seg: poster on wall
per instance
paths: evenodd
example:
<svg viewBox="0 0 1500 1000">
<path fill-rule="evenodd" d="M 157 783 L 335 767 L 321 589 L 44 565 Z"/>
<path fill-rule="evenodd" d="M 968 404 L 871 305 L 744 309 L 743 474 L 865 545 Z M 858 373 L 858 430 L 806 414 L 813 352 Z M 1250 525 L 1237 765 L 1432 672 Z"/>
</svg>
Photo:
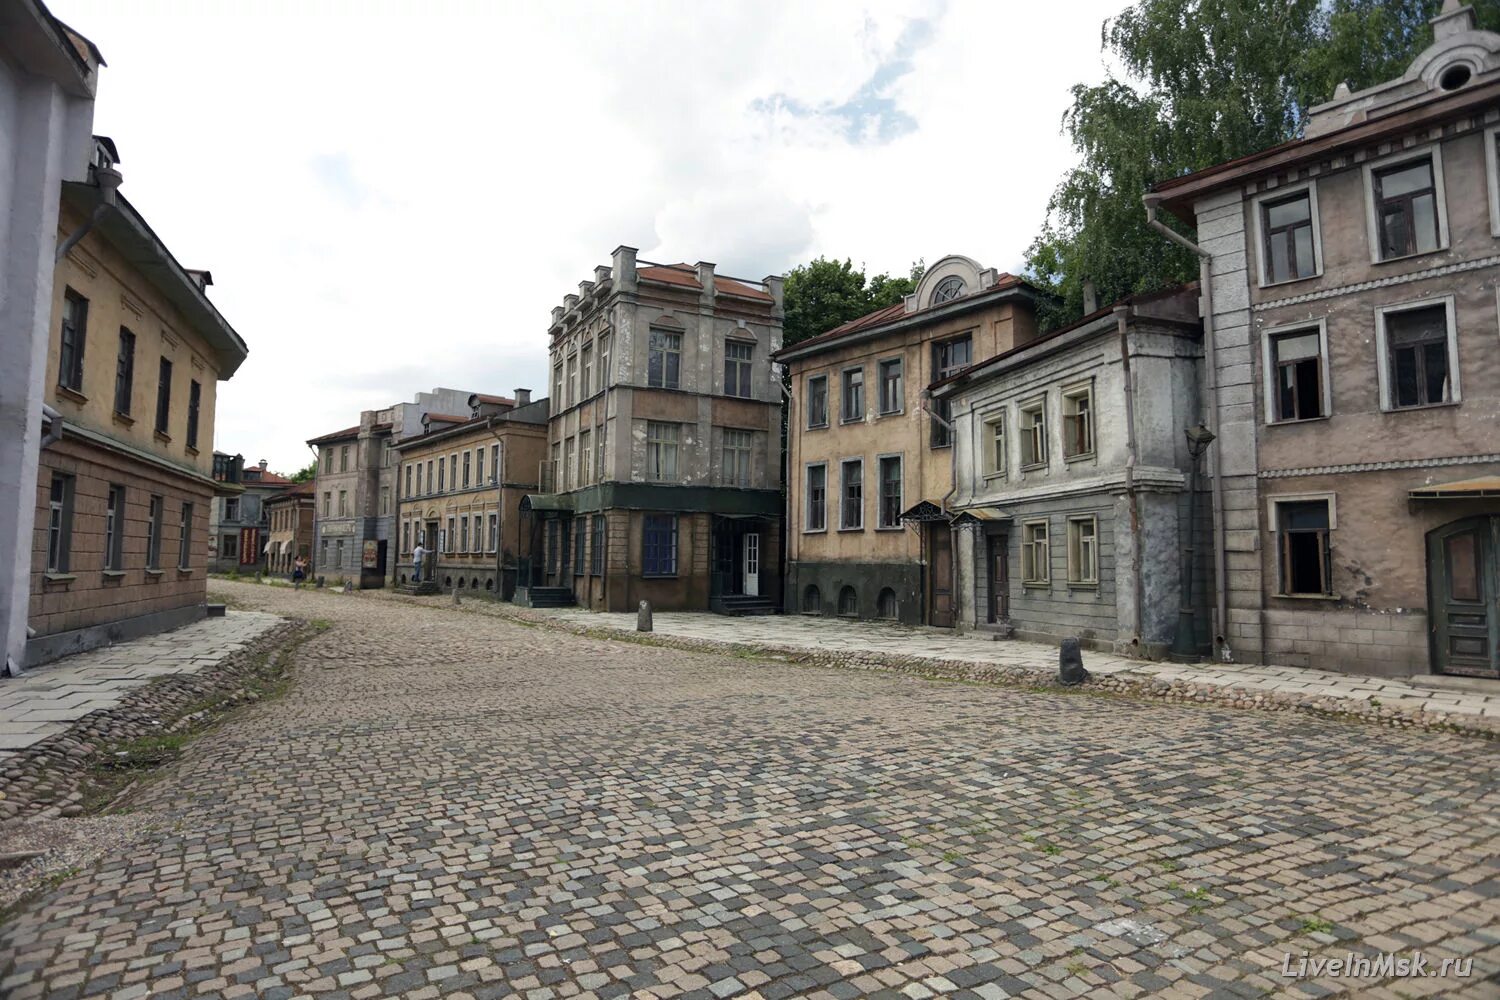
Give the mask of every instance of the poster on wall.
<svg viewBox="0 0 1500 1000">
<path fill-rule="evenodd" d="M 253 565 L 259 562 L 260 556 L 259 533 L 260 529 L 255 527 L 248 527 L 240 529 L 239 560 L 239 565 Z"/>
<path fill-rule="evenodd" d="M 363 542 L 362 559 L 362 564 L 364 569 L 371 570 L 379 569 L 378 548 L 379 544 L 377 540 L 366 540 Z"/>
</svg>

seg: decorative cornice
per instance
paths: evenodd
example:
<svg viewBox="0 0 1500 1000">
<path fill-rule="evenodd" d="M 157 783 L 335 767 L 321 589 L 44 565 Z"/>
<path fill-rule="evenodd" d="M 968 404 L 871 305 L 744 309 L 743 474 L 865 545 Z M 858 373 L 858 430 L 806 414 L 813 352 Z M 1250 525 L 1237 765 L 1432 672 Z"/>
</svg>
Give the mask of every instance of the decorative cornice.
<svg viewBox="0 0 1500 1000">
<path fill-rule="evenodd" d="M 1455 466 L 1500 462 L 1500 453 L 1358 463 L 1330 466 L 1261 470 L 1257 476 L 1262 479 L 1269 479 L 1383 471 L 1414 468 Z"/>
<path fill-rule="evenodd" d="M 1403 274 L 1321 290 L 1284 298 L 1262 302 L 1252 305 L 1252 312 L 1261 312 L 1269 309 L 1315 301 L 1378 288 L 1390 287 L 1431 278 L 1457 274 L 1492 266 L 1500 265 L 1500 255 L 1494 255 L 1478 259 L 1454 263 Z"/>
</svg>

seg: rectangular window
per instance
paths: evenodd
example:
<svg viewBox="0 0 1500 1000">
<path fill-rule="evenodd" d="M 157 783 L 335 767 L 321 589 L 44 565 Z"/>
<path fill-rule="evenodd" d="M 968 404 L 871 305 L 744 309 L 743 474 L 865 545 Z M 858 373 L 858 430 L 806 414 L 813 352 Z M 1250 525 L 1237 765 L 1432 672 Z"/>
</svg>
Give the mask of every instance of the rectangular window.
<svg viewBox="0 0 1500 1000">
<path fill-rule="evenodd" d="M 602 576 L 604 571 L 607 539 L 606 518 L 602 515 L 593 515 L 592 522 L 591 572 L 595 576 Z"/>
<path fill-rule="evenodd" d="M 899 528 L 903 497 L 902 470 L 902 459 L 899 455 L 879 458 L 879 505 L 877 527 L 882 529 Z"/>
<path fill-rule="evenodd" d="M 387 468 L 391 467 L 393 452 L 391 441 L 387 440 L 382 443 L 382 452 L 381 463 L 382 467 Z"/>
<path fill-rule="evenodd" d="M 606 436 L 605 425 L 601 425 L 596 436 L 594 468 L 596 477 L 599 481 L 603 481 L 605 474 L 606 444 Z"/>
<path fill-rule="evenodd" d="M 1322 355 L 1322 334 L 1319 328 L 1314 328 L 1269 334 L 1267 364 L 1271 382 L 1272 420 L 1278 422 L 1313 419 L 1327 415 L 1323 393 L 1325 360 Z"/>
<path fill-rule="evenodd" d="M 412 551 L 410 542 L 411 530 L 411 526 L 410 522 L 403 522 L 402 527 L 402 531 L 401 554 L 406 554 Z"/>
<path fill-rule="evenodd" d="M 481 447 L 474 449 L 475 470 L 474 475 L 476 485 L 483 485 L 485 481 L 485 450 Z"/>
<path fill-rule="evenodd" d="M 484 540 L 483 529 L 484 528 L 483 517 L 481 514 L 472 514 L 472 553 L 479 553 L 483 551 L 483 544 Z"/>
<path fill-rule="evenodd" d="M 61 329 L 60 359 L 58 385 L 81 393 L 83 386 L 84 357 L 88 308 L 88 301 L 68 287 L 65 291 Z"/>
<path fill-rule="evenodd" d="M 409 497 L 413 495 L 413 467 L 409 463 L 404 470 L 405 481 L 404 488 L 404 495 Z"/>
<path fill-rule="evenodd" d="M 340 471 L 345 472 L 349 471 L 350 448 L 347 444 L 340 448 Z"/>
<path fill-rule="evenodd" d="M 181 508 L 179 531 L 179 556 L 177 566 L 182 569 L 187 569 L 191 567 L 191 554 L 193 504 L 189 502 L 184 502 Z"/>
<path fill-rule="evenodd" d="M 498 542 L 498 515 L 492 512 L 488 514 L 487 519 L 488 530 L 487 541 L 487 550 L 493 552 L 497 550 Z"/>
<path fill-rule="evenodd" d="M 471 452 L 465 451 L 462 457 L 462 485 L 465 489 L 469 488 L 471 481 Z"/>
<path fill-rule="evenodd" d="M 1277 502 L 1275 511 L 1278 540 L 1281 593 L 1289 595 L 1315 595 L 1328 596 L 1332 595 L 1329 534 L 1330 523 L 1329 502 L 1324 500 Z"/>
<path fill-rule="evenodd" d="M 380 487 L 379 512 L 382 517 L 390 514 L 390 488 L 386 486 Z"/>
<path fill-rule="evenodd" d="M 588 534 L 580 523 L 574 537 L 574 547 L 573 574 L 581 576 L 587 573 L 586 546 Z"/>
<path fill-rule="evenodd" d="M 348 513 L 347 502 L 347 491 L 341 489 L 338 493 L 338 517 L 346 517 Z"/>
<path fill-rule="evenodd" d="M 446 518 L 446 530 L 444 535 L 442 548 L 446 553 L 453 554 L 456 542 L 456 534 L 455 517 L 451 515 Z"/>
<path fill-rule="evenodd" d="M 187 429 L 186 444 L 188 448 L 196 450 L 197 446 L 201 403 L 201 384 L 196 380 L 190 380 L 190 386 Z"/>
<path fill-rule="evenodd" d="M 678 480 L 678 457 L 679 425 L 670 423 L 651 421 L 647 425 L 646 475 L 648 480 L 662 482 L 674 482 Z"/>
<path fill-rule="evenodd" d="M 332 448 L 325 445 L 322 452 L 323 456 L 323 471 L 330 474 L 333 470 L 333 452 Z"/>
<path fill-rule="evenodd" d="M 1387 357 L 1388 400 L 1390 408 L 1420 407 L 1448 402 L 1453 399 L 1450 366 L 1450 332 L 1447 305 L 1437 305 L 1383 312 L 1381 316 Z"/>
<path fill-rule="evenodd" d="M 344 543 L 343 539 L 338 539 L 335 544 L 335 558 L 334 567 L 340 569 L 344 568 Z"/>
<path fill-rule="evenodd" d="M 1062 402 L 1064 443 L 1063 441 L 1064 458 L 1088 457 L 1094 453 L 1094 422 L 1092 418 L 1092 386 L 1063 389 Z"/>
<path fill-rule="evenodd" d="M 496 444 L 491 445 L 491 482 L 499 482 L 500 472 L 500 446 L 497 442 Z"/>
<path fill-rule="evenodd" d="M 649 334 L 648 349 L 647 382 L 648 386 L 672 389 L 680 388 L 680 373 L 682 336 L 678 334 L 652 329 Z"/>
<path fill-rule="evenodd" d="M 106 508 L 105 530 L 104 566 L 106 570 L 117 571 L 123 569 L 123 540 L 125 524 L 125 488 L 119 485 L 111 484 L 108 489 Z"/>
<path fill-rule="evenodd" d="M 966 335 L 933 346 L 933 382 L 952 376 L 972 364 L 972 335 Z M 952 445 L 952 432 L 951 427 L 952 415 L 951 400 L 944 399 L 932 401 L 932 412 L 937 419 L 932 420 L 931 445 L 935 447 L 946 447 Z"/>
<path fill-rule="evenodd" d="M 323 495 L 323 509 L 322 513 L 325 518 L 331 516 L 331 491 L 325 491 Z"/>
<path fill-rule="evenodd" d="M 1005 418 L 1003 413 L 985 420 L 982 443 L 984 461 L 983 468 L 986 475 L 1002 475 L 1006 469 L 1006 441 Z"/>
<path fill-rule="evenodd" d="M 807 424 L 808 428 L 826 427 L 828 423 L 828 379 L 826 375 L 808 378 L 806 385 Z"/>
<path fill-rule="evenodd" d="M 904 408 L 903 373 L 903 361 L 899 358 L 880 361 L 877 368 L 878 375 L 879 409 L 880 414 L 889 414 L 900 413 Z"/>
<path fill-rule="evenodd" d="M 601 392 L 608 386 L 610 377 L 610 338 L 607 334 L 598 339 L 598 353 L 599 357 L 598 370 L 598 388 Z"/>
<path fill-rule="evenodd" d="M 1069 519 L 1067 524 L 1068 538 L 1068 579 L 1071 584 L 1096 584 L 1098 580 L 1097 521 L 1095 517 L 1075 517 Z"/>
<path fill-rule="evenodd" d="M 677 570 L 677 516 L 670 514 L 645 514 L 643 528 L 643 557 L 642 564 L 644 576 L 674 576 Z"/>
<path fill-rule="evenodd" d="M 555 573 L 558 565 L 558 546 L 560 522 L 556 520 L 550 520 L 546 522 L 545 532 L 546 546 L 546 572 L 550 574 Z"/>
<path fill-rule="evenodd" d="M 225 498 L 223 502 L 223 520 L 228 521 L 239 521 L 240 502 L 238 498 Z"/>
<path fill-rule="evenodd" d="M 238 536 L 234 534 L 224 534 L 221 539 L 219 554 L 221 558 L 237 558 L 238 554 Z"/>
<path fill-rule="evenodd" d="M 827 467 L 824 463 L 806 467 L 806 505 L 804 531 L 826 531 L 826 501 Z"/>
<path fill-rule="evenodd" d="M 151 495 L 148 506 L 147 541 L 146 567 L 153 570 L 160 568 L 160 554 L 163 530 L 164 508 L 164 499 L 158 495 Z"/>
<path fill-rule="evenodd" d="M 135 335 L 122 325 L 119 335 L 114 407 L 115 412 L 128 416 L 131 411 L 133 392 L 133 377 L 135 346 Z"/>
<path fill-rule="evenodd" d="M 563 406 L 564 395 L 563 388 L 564 383 L 563 376 L 563 363 L 560 361 L 554 365 L 553 374 L 553 388 L 552 399 L 555 401 L 554 406 L 560 410 Z"/>
<path fill-rule="evenodd" d="M 1312 200 L 1308 189 L 1282 198 L 1261 203 L 1261 223 L 1263 235 L 1264 275 L 1267 284 L 1309 277 L 1316 273 Z"/>
<path fill-rule="evenodd" d="M 751 484 L 751 466 L 752 436 L 750 431 L 725 428 L 723 432 L 722 465 L 723 485 L 747 487 Z"/>
<path fill-rule="evenodd" d="M 578 459 L 578 482 L 580 486 L 589 485 L 592 481 L 592 460 L 593 456 L 591 431 L 584 430 L 579 433 Z"/>
<path fill-rule="evenodd" d="M 49 501 L 47 572 L 62 574 L 69 571 L 72 528 L 74 485 L 74 476 L 55 474 L 51 478 Z"/>
<path fill-rule="evenodd" d="M 725 344 L 724 379 L 724 391 L 726 395 L 747 398 L 752 397 L 752 364 L 754 345 L 743 341 L 729 340 Z"/>
<path fill-rule="evenodd" d="M 1432 157 L 1426 157 L 1373 172 L 1374 206 L 1378 239 L 1379 260 L 1384 260 L 1437 250 L 1440 239 L 1437 195 Z"/>
<path fill-rule="evenodd" d="M 1026 523 L 1023 527 L 1023 540 L 1021 549 L 1023 584 L 1046 584 L 1050 582 L 1050 550 L 1048 524 L 1044 521 Z"/>
<path fill-rule="evenodd" d="M 841 414 L 841 421 L 848 422 L 862 420 L 864 416 L 864 372 L 862 367 L 842 371 Z"/>
<path fill-rule="evenodd" d="M 458 490 L 458 458 L 457 453 L 449 456 L 449 481 L 453 490 Z"/>
<path fill-rule="evenodd" d="M 445 488 L 446 478 L 446 462 L 441 459 L 437 461 L 437 492 L 443 492 Z"/>
<path fill-rule="evenodd" d="M 155 429 L 157 433 L 167 434 L 169 425 L 173 364 L 169 359 L 162 357 L 159 363 L 159 374 Z"/>
<path fill-rule="evenodd" d="M 575 441 L 572 437 L 564 442 L 562 465 L 563 489 L 572 489 L 575 485 L 576 468 L 575 463 Z"/>
<path fill-rule="evenodd" d="M 841 465 L 841 503 L 840 526 L 841 530 L 860 530 L 863 526 L 863 487 L 862 480 L 863 464 L 861 459 L 844 461 Z"/>
<path fill-rule="evenodd" d="M 588 398 L 593 392 L 593 356 L 592 345 L 585 343 L 580 350 L 580 390 L 581 398 Z"/>
<path fill-rule="evenodd" d="M 1039 399 L 1023 405 L 1020 410 L 1021 465 L 1023 469 L 1045 465 L 1047 461 L 1047 444 L 1045 399 Z"/>
<path fill-rule="evenodd" d="M 434 464 L 433 460 L 428 460 L 426 471 L 426 482 L 428 492 L 434 492 Z M 420 472 L 419 474 L 419 490 L 420 488 Z"/>
<path fill-rule="evenodd" d="M 577 355 L 569 356 L 566 363 L 566 388 L 565 407 L 572 407 L 578 399 L 577 390 L 577 372 L 578 364 Z"/>
<path fill-rule="evenodd" d="M 459 518 L 459 526 L 460 534 L 458 542 L 458 552 L 467 552 L 469 549 L 469 521 L 466 516 Z"/>
</svg>

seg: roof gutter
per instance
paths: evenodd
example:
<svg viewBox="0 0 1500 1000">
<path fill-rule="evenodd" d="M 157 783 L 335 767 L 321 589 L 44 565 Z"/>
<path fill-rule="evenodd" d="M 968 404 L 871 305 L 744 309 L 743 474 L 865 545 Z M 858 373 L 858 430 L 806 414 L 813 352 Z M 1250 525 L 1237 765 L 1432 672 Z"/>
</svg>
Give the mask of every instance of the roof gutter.
<svg viewBox="0 0 1500 1000">
<path fill-rule="evenodd" d="M 108 212 L 118 206 L 117 192 L 123 180 L 122 174 L 114 167 L 95 167 L 92 172 L 95 185 L 99 191 L 99 200 L 82 225 L 64 239 L 57 247 L 54 263 L 60 263 L 66 256 L 68 252 L 82 240 Z"/>
<path fill-rule="evenodd" d="M 1196 255 L 1200 265 L 1200 301 L 1205 357 L 1205 402 L 1207 426 L 1216 438 L 1220 438 L 1218 387 L 1213 323 L 1212 268 L 1213 255 L 1160 220 L 1157 214 L 1163 195 L 1153 192 L 1143 196 L 1147 225 L 1166 238 Z M 1223 509 L 1223 492 L 1220 464 L 1221 445 L 1209 450 L 1213 528 L 1213 555 L 1215 571 L 1216 629 L 1214 644 L 1216 654 L 1223 662 L 1233 662 L 1233 654 L 1227 639 L 1227 563 Z"/>
</svg>

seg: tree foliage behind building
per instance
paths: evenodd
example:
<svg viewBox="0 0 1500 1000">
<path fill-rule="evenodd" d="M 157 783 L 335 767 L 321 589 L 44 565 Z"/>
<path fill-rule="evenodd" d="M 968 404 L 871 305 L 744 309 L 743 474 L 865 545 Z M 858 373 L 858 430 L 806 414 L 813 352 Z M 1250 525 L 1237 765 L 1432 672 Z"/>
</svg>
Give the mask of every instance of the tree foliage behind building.
<svg viewBox="0 0 1500 1000">
<path fill-rule="evenodd" d="M 1427 21 L 1438 12 L 1442 0 L 1142 0 L 1102 26 L 1101 45 L 1121 70 L 1096 86 L 1076 85 L 1062 125 L 1079 155 L 1079 163 L 1065 174 L 1049 202 L 1047 221 L 1026 255 L 1033 280 L 1058 292 L 1058 304 L 1044 308 L 1043 325 L 1053 328 L 1083 315 L 1083 282 L 1093 281 L 1101 303 L 1197 277 L 1193 256 L 1147 228 L 1140 196 L 1160 181 L 1300 137 L 1309 108 L 1329 99 L 1342 80 L 1357 90 L 1398 76 L 1433 36 Z M 1474 0 L 1481 27 L 1500 27 L 1500 0 Z"/>
<path fill-rule="evenodd" d="M 786 277 L 784 286 L 785 314 L 782 344 L 789 346 L 827 331 L 870 312 L 895 303 L 914 290 L 925 269 L 922 260 L 913 264 L 908 275 L 895 277 L 882 273 L 867 279 L 864 268 L 855 269 L 850 260 L 829 260 L 821 256 L 791 270 Z"/>
</svg>

